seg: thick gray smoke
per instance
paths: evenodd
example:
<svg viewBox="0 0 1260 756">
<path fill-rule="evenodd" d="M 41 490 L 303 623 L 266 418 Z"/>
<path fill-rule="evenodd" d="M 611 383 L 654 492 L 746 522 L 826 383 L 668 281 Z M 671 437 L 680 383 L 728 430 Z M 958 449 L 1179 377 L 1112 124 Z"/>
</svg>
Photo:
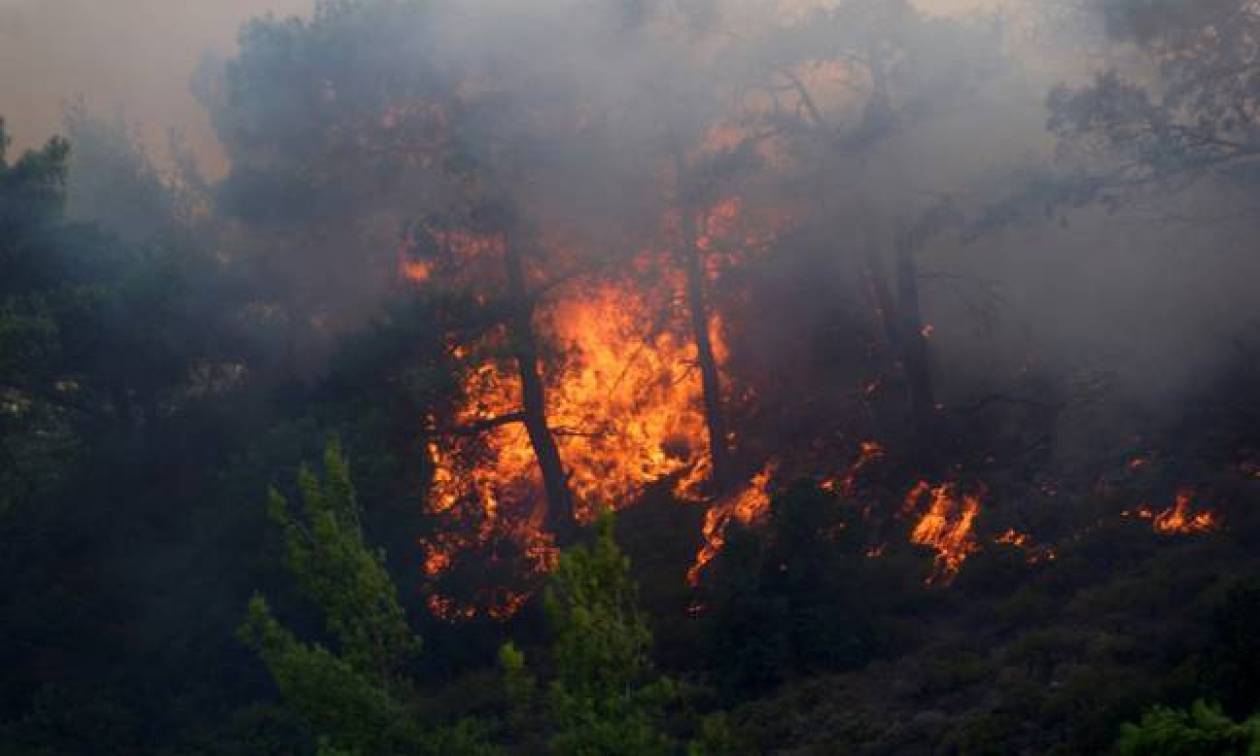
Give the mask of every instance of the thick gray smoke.
<svg viewBox="0 0 1260 756">
<path fill-rule="evenodd" d="M 594 142 L 553 143 L 528 155 L 516 191 L 540 224 L 561 224 L 608 245 L 662 211 L 660 160 L 673 140 L 697 144 L 716 123 L 738 128 L 742 111 L 765 115 L 769 91 L 785 93 L 794 83 L 774 72 L 787 57 L 821 41 L 808 27 L 787 25 L 813 3 L 771 3 L 755 0 L 606 2 L 596 13 L 586 0 L 522 3 L 505 0 L 436 3 L 431 25 L 415 45 L 439 72 L 458 71 L 465 87 L 492 86 L 519 100 L 519 113 L 584 114 L 603 123 Z M 1207 191 L 1110 215 L 1088 209 L 996 231 L 965 244 L 960 234 L 943 234 L 920 250 L 925 320 L 930 323 L 944 399 L 1004 390 L 1030 365 L 1070 381 L 1101 374 L 1123 401 L 1164 408 L 1230 359 L 1236 334 L 1254 315 L 1251 287 L 1257 264 L 1236 228 L 1177 222 L 1184 209 L 1212 201 Z M 1055 163 L 1054 139 L 1046 132 L 1046 95 L 1056 81 L 1084 81 L 1094 69 L 1131 62 L 1096 56 L 1097 18 L 1042 12 L 1038 3 L 1008 4 L 1000 16 L 991 2 L 926 0 L 917 4 L 936 15 L 972 19 L 959 27 L 926 27 L 905 45 L 908 73 L 898 86 L 899 125 L 893 137 L 864 143 L 861 128 L 871 84 L 844 71 L 812 71 L 818 129 L 845 133 L 847 154 L 790 156 L 813 172 L 745 186 L 741 190 L 777 203 L 821 202 L 835 211 L 810 231 L 840 256 L 861 259 L 864 246 L 876 245 L 888 263 L 895 238 L 944 197 L 966 216 L 1017 190 L 1022 169 Z M 90 112 L 121 111 L 154 153 L 162 152 L 168 127 L 182 131 L 211 177 L 233 169 L 215 139 L 204 106 L 189 90 L 192 76 L 222 77 L 218 63 L 235 56 L 234 35 L 243 20 L 267 12 L 310 13 L 313 0 L 110 0 L 0 0 L 0 107 L 22 147 L 58 129 L 65 103 L 82 98 Z M 353 238 L 319 236 L 330 258 L 361 244 L 384 271 L 413 194 L 397 193 L 356 215 Z M 335 287 L 312 288 L 314 298 L 344 296 L 366 313 L 379 291 L 370 284 L 353 291 L 337 277 Z M 865 43 L 860 13 L 841 42 L 860 54 Z"/>
</svg>

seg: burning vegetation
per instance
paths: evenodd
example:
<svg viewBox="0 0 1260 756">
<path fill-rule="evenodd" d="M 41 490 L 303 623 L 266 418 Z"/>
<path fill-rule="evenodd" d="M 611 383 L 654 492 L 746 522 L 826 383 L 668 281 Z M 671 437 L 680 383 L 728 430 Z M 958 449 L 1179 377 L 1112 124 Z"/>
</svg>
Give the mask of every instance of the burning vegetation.
<svg viewBox="0 0 1260 756">
<path fill-rule="evenodd" d="M 1210 510 L 1194 506 L 1195 493 L 1193 489 L 1183 486 L 1176 493 L 1173 506 L 1159 511 L 1146 504 L 1141 505 L 1135 509 L 1124 511 L 1124 516 L 1150 521 L 1154 532 L 1166 536 L 1211 532 L 1219 528 L 1218 516 Z"/>
<path fill-rule="evenodd" d="M 957 575 L 967 557 L 978 549 L 973 525 L 981 510 L 981 494 L 961 494 L 956 483 L 945 483 L 934 486 L 921 480 L 906 496 L 904 510 L 909 513 L 923 512 L 909 538 L 914 543 L 930 547 L 936 551 L 934 569 L 927 579 L 928 583 L 947 583 Z"/>
<path fill-rule="evenodd" d="M 1260 728 L 1231 722 L 1260 711 L 1260 323 L 1255 206 L 1260 184 L 1260 0 L 1009 2 L 968 13 L 932 0 L 537 0 L 327 0 L 305 18 L 260 17 L 242 29 L 237 50 L 203 59 L 194 88 L 219 143 L 205 174 L 177 139 L 163 164 L 128 129 L 72 107 L 64 140 L 15 155 L 0 120 L 0 512 L 3 662 L 0 752 L 674 753 L 810 752 L 1105 753 L 1125 718 L 1159 702 L 1218 701 L 1124 730 L 1147 753 L 1151 734 L 1205 730 L 1238 739 Z M 112 3 L 15 3 L 0 10 L 4 45 L 37 22 Z M 240 633 L 272 676 L 223 681 L 240 663 L 230 636 L 248 606 Z M 186 743 L 150 743 L 204 707 Z M 128 659 L 127 707 L 110 705 L 118 659 Z M 255 499 L 269 488 L 270 541 Z M 279 690 L 287 713 L 254 705 Z M 254 553 L 283 541 L 281 560 Z M 324 448 L 321 472 L 301 464 Z"/>
</svg>

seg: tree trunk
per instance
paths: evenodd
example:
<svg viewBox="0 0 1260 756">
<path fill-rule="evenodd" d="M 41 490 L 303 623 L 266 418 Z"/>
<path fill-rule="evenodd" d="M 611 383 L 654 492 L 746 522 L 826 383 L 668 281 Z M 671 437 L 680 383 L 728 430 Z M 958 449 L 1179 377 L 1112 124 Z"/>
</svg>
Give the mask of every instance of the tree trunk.
<svg viewBox="0 0 1260 756">
<path fill-rule="evenodd" d="M 713 493 L 718 496 L 726 492 L 733 481 L 725 420 L 722 404 L 721 376 L 713 348 L 708 309 L 704 289 L 704 270 L 699 248 L 694 216 L 690 203 L 680 190 L 679 204 L 685 278 L 685 294 L 702 382 L 703 405 L 709 444 Z M 676 151 L 675 159 L 678 184 L 682 186 L 686 176 L 684 163 L 680 151 Z"/>
<path fill-rule="evenodd" d="M 533 329 L 534 304 L 526 285 L 523 262 L 517 245 L 510 238 L 505 243 L 504 254 L 510 302 L 510 313 L 508 319 L 509 338 L 521 381 L 523 421 L 539 466 L 546 497 L 546 512 L 535 511 L 534 520 L 539 524 L 544 523 L 555 536 L 558 544 L 571 541 L 576 529 L 573 502 L 562 460 L 546 418 L 546 394 L 541 374 L 537 343 Z"/>
<path fill-rule="evenodd" d="M 898 310 L 888 280 L 883 261 L 880 257 L 873 234 L 868 234 L 865 264 L 867 279 L 888 347 L 895 355 L 900 353 L 900 340 L 898 321 Z"/>
<path fill-rule="evenodd" d="M 917 263 L 914 256 L 913 241 L 908 237 L 902 237 L 897 244 L 898 330 L 900 337 L 900 356 L 907 383 L 910 407 L 917 436 L 920 442 L 926 445 L 931 441 L 936 411 L 936 407 L 927 347 L 927 337 L 921 313 L 918 284 Z"/>
</svg>

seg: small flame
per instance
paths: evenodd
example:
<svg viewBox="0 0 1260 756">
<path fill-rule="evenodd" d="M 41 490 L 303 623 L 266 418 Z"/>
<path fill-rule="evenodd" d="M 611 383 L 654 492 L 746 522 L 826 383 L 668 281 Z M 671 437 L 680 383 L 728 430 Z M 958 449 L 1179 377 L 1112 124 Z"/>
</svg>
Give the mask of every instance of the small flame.
<svg viewBox="0 0 1260 756">
<path fill-rule="evenodd" d="M 858 456 L 850 466 L 840 476 L 826 478 L 820 484 L 821 489 L 830 493 L 837 493 L 846 497 L 851 497 L 857 492 L 860 476 L 866 468 L 884 458 L 886 454 L 884 447 L 876 441 L 864 441 L 860 443 Z"/>
<path fill-rule="evenodd" d="M 1134 517 L 1151 521 L 1154 532 L 1167 536 L 1209 532 L 1219 528 L 1218 519 L 1214 513 L 1205 509 L 1197 512 L 1191 511 L 1195 491 L 1187 486 L 1177 490 L 1173 506 L 1158 512 L 1148 504 L 1142 504 L 1135 509 L 1122 512 L 1123 517 Z"/>
<path fill-rule="evenodd" d="M 1190 512 L 1194 493 L 1192 489 L 1184 488 L 1177 492 L 1173 507 L 1155 516 L 1152 525 L 1156 532 L 1165 535 L 1207 532 L 1216 529 L 1217 525 L 1214 514 L 1206 510 L 1195 513 Z"/>
<path fill-rule="evenodd" d="M 995 538 L 994 542 L 1023 550 L 1026 554 L 1028 564 L 1035 564 L 1045 561 L 1054 561 L 1057 557 L 1057 552 L 1051 547 L 1034 545 L 1032 537 L 1028 534 L 1011 528 Z"/>
<path fill-rule="evenodd" d="M 412 260 L 402 260 L 400 263 L 399 272 L 400 276 L 414 283 L 422 283 L 428 281 L 432 274 L 432 264 L 426 261 Z"/>
<path fill-rule="evenodd" d="M 996 543 L 1009 545 L 1021 548 L 1027 547 L 1031 540 L 1029 535 L 1019 532 L 1012 528 L 1006 531 L 995 539 Z"/>
<path fill-rule="evenodd" d="M 952 581 L 969 555 L 979 550 L 972 527 L 980 511 L 980 497 L 976 495 L 960 495 L 956 483 L 945 483 L 933 486 L 921 480 L 906 497 L 905 506 L 912 512 L 917 510 L 922 500 L 930 493 L 930 501 L 926 511 L 911 532 L 911 542 L 933 548 L 937 553 L 933 570 L 926 580 L 928 584 L 947 584 Z"/>
</svg>

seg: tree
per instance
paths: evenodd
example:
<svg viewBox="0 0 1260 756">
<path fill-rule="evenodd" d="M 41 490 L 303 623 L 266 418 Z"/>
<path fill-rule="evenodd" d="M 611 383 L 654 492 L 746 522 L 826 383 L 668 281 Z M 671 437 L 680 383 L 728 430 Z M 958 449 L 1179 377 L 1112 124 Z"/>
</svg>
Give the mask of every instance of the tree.
<svg viewBox="0 0 1260 756">
<path fill-rule="evenodd" d="M 1215 0 L 1193 3 L 1158 0 L 1097 0 L 1092 6 L 1103 13 L 1112 42 L 1137 51 L 1137 71 L 1127 76 L 1112 68 L 1097 74 L 1093 83 L 1083 87 L 1057 86 L 1048 97 L 1050 131 L 1060 139 L 1061 147 L 1084 162 L 1070 197 L 1076 204 L 1097 200 L 1111 205 L 1147 188 L 1181 190 L 1209 178 L 1245 192 L 1253 191 L 1256 183 L 1255 161 L 1260 154 L 1260 79 L 1254 74 L 1260 55 L 1256 41 L 1260 28 L 1260 5 L 1252 0 Z"/>
<path fill-rule="evenodd" d="M 614 540 L 612 514 L 605 513 L 597 520 L 593 544 L 575 546 L 563 554 L 544 599 L 552 635 L 551 660 L 556 673 L 547 690 L 546 713 L 553 751 L 564 754 L 635 754 L 668 753 L 673 746 L 660 728 L 663 707 L 674 697 L 674 685 L 654 671 L 650 656 L 652 635 L 637 605 L 637 588 L 628 573 L 629 563 Z M 524 672 L 524 656 L 512 646 L 505 646 L 499 654 L 509 692 L 519 708 L 528 708 L 534 685 Z"/>
<path fill-rule="evenodd" d="M 1223 602 L 1216 610 L 1213 624 L 1217 640 L 1212 668 L 1215 686 L 1219 689 L 1222 702 L 1230 714 L 1238 715 L 1254 711 L 1260 703 L 1260 580 L 1242 580 L 1230 588 Z"/>
<path fill-rule="evenodd" d="M 47 292 L 55 287 L 59 269 L 55 235 L 61 228 L 69 144 L 62 139 L 51 139 L 43 149 L 25 154 L 11 165 L 6 161 L 7 135 L 0 119 L 0 274 L 0 393 L 9 409 L 0 414 L 0 477 L 0 516 L 53 484 L 58 475 L 55 469 L 63 464 L 76 445 L 71 424 L 71 400 L 53 389 L 63 351 L 59 345 L 58 313 L 47 300 Z"/>
<path fill-rule="evenodd" d="M 841 216 L 857 231 L 856 263 L 866 281 L 861 291 L 869 297 L 896 373 L 901 377 L 918 457 L 933 450 L 938 408 L 920 296 L 920 256 L 931 243 L 959 224 L 960 216 L 950 197 L 928 182 L 952 183 L 958 179 L 930 175 L 923 166 L 905 164 L 914 150 L 916 129 L 922 130 L 973 96 L 980 83 L 992 77 L 999 60 L 1000 40 L 996 27 L 956 18 L 932 17 L 905 0 L 849 0 L 809 12 L 801 21 L 768 34 L 755 55 L 764 88 L 774 105 L 762 120 L 779 132 L 816 198 L 814 222 L 833 238 L 853 235 L 836 233 L 835 220 Z M 881 189 L 895 191 L 908 198 L 883 206 L 872 199 Z M 823 74 L 834 69 L 842 75 Z"/>
<path fill-rule="evenodd" d="M 261 656 L 287 705 L 299 713 L 318 736 L 323 753 L 371 754 L 380 753 L 472 753 L 486 750 L 466 724 L 449 731 L 428 732 L 420 720 L 406 666 L 420 649 L 420 639 L 412 633 L 384 563 L 384 554 L 365 544 L 349 468 L 335 440 L 325 449 L 323 481 L 304 468 L 298 474 L 302 513 L 291 512 L 285 498 L 273 489 L 269 495 L 268 513 L 284 532 L 288 570 L 324 617 L 327 634 L 338 643 L 335 651 L 317 643 L 304 643 L 276 619 L 262 595 L 253 598 L 239 636 Z"/>
<path fill-rule="evenodd" d="M 399 231 L 421 197 L 428 197 L 440 183 L 445 160 L 457 160 L 446 148 L 450 80 L 439 71 L 429 45 L 431 4 L 415 0 L 321 0 L 310 19 L 262 16 L 241 28 L 239 54 L 221 66 L 206 64 L 194 86 L 231 164 L 228 176 L 213 188 L 216 209 L 225 217 L 239 222 L 244 232 L 234 245 L 234 254 L 248 260 L 258 278 L 270 281 L 277 309 L 290 324 L 284 357 L 292 374 L 307 375 L 326 359 L 332 336 L 363 324 L 374 314 L 382 295 L 395 287 Z"/>
<path fill-rule="evenodd" d="M 399 268 L 418 263 L 443 269 L 441 297 L 452 332 L 506 331 L 501 348 L 510 355 L 520 387 L 520 410 L 478 423 L 478 428 L 441 429 L 465 435 L 511 422 L 525 425 L 545 489 L 533 515 L 564 541 L 575 525 L 566 471 L 547 419 L 547 387 L 541 364 L 547 347 L 535 330 L 534 315 L 543 294 L 531 273 L 550 266 L 520 200 L 539 176 L 537 155 L 548 139 L 559 141 L 572 136 L 522 128 L 543 109 L 506 83 L 486 87 L 486 81 L 504 78 L 478 70 L 479 63 L 442 49 L 434 36 L 444 16 L 419 0 L 351 0 L 319 3 L 312 20 L 264 18 L 248 24 L 241 34 L 241 51 L 218 80 L 205 81 L 201 92 L 232 161 L 232 172 L 219 190 L 220 204 L 252 229 L 264 265 L 275 271 L 292 293 L 285 303 L 300 320 L 312 323 L 315 340 L 361 321 L 381 292 L 399 285 Z M 444 241 L 452 231 L 496 240 L 496 260 L 489 267 L 461 259 L 460 250 Z M 453 295 L 460 277 L 469 285 L 468 299 Z M 551 108 L 558 101 L 540 97 Z"/>
<path fill-rule="evenodd" d="M 1121 734 L 1115 745 L 1115 752 L 1121 756 L 1144 756 L 1157 754 L 1173 756 L 1253 756 L 1260 753 L 1260 717 L 1254 717 L 1241 723 L 1232 722 L 1217 706 L 1198 701 L 1187 710 L 1157 707 L 1146 713 L 1137 724 L 1127 723 L 1122 727 Z"/>
<path fill-rule="evenodd" d="M 823 492 L 807 482 L 799 482 L 774 498 L 766 525 L 755 530 L 736 526 L 728 530 L 726 543 L 715 559 L 705 584 L 706 644 L 712 665 L 729 692 L 756 691 L 771 687 L 794 673 L 803 673 L 820 668 L 853 668 L 862 666 L 880 650 L 878 627 L 881 602 L 894 602 L 901 587 L 889 584 L 877 585 L 882 567 L 866 556 L 868 530 L 854 505 Z"/>
<path fill-rule="evenodd" d="M 696 349 L 696 358 L 701 378 L 703 407 L 708 437 L 712 494 L 719 497 L 727 493 L 735 482 L 732 465 L 721 372 L 715 352 L 709 286 L 705 273 L 705 256 L 701 248 L 699 223 L 712 203 L 719 198 L 713 195 L 721 187 L 713 175 L 723 163 L 730 164 L 732 155 L 738 160 L 746 150 L 737 149 L 704 159 L 694 159 L 690 165 L 679 147 L 675 147 L 674 166 L 680 229 L 678 256 L 684 275 L 683 297 L 689 318 L 689 330 Z"/>
</svg>

